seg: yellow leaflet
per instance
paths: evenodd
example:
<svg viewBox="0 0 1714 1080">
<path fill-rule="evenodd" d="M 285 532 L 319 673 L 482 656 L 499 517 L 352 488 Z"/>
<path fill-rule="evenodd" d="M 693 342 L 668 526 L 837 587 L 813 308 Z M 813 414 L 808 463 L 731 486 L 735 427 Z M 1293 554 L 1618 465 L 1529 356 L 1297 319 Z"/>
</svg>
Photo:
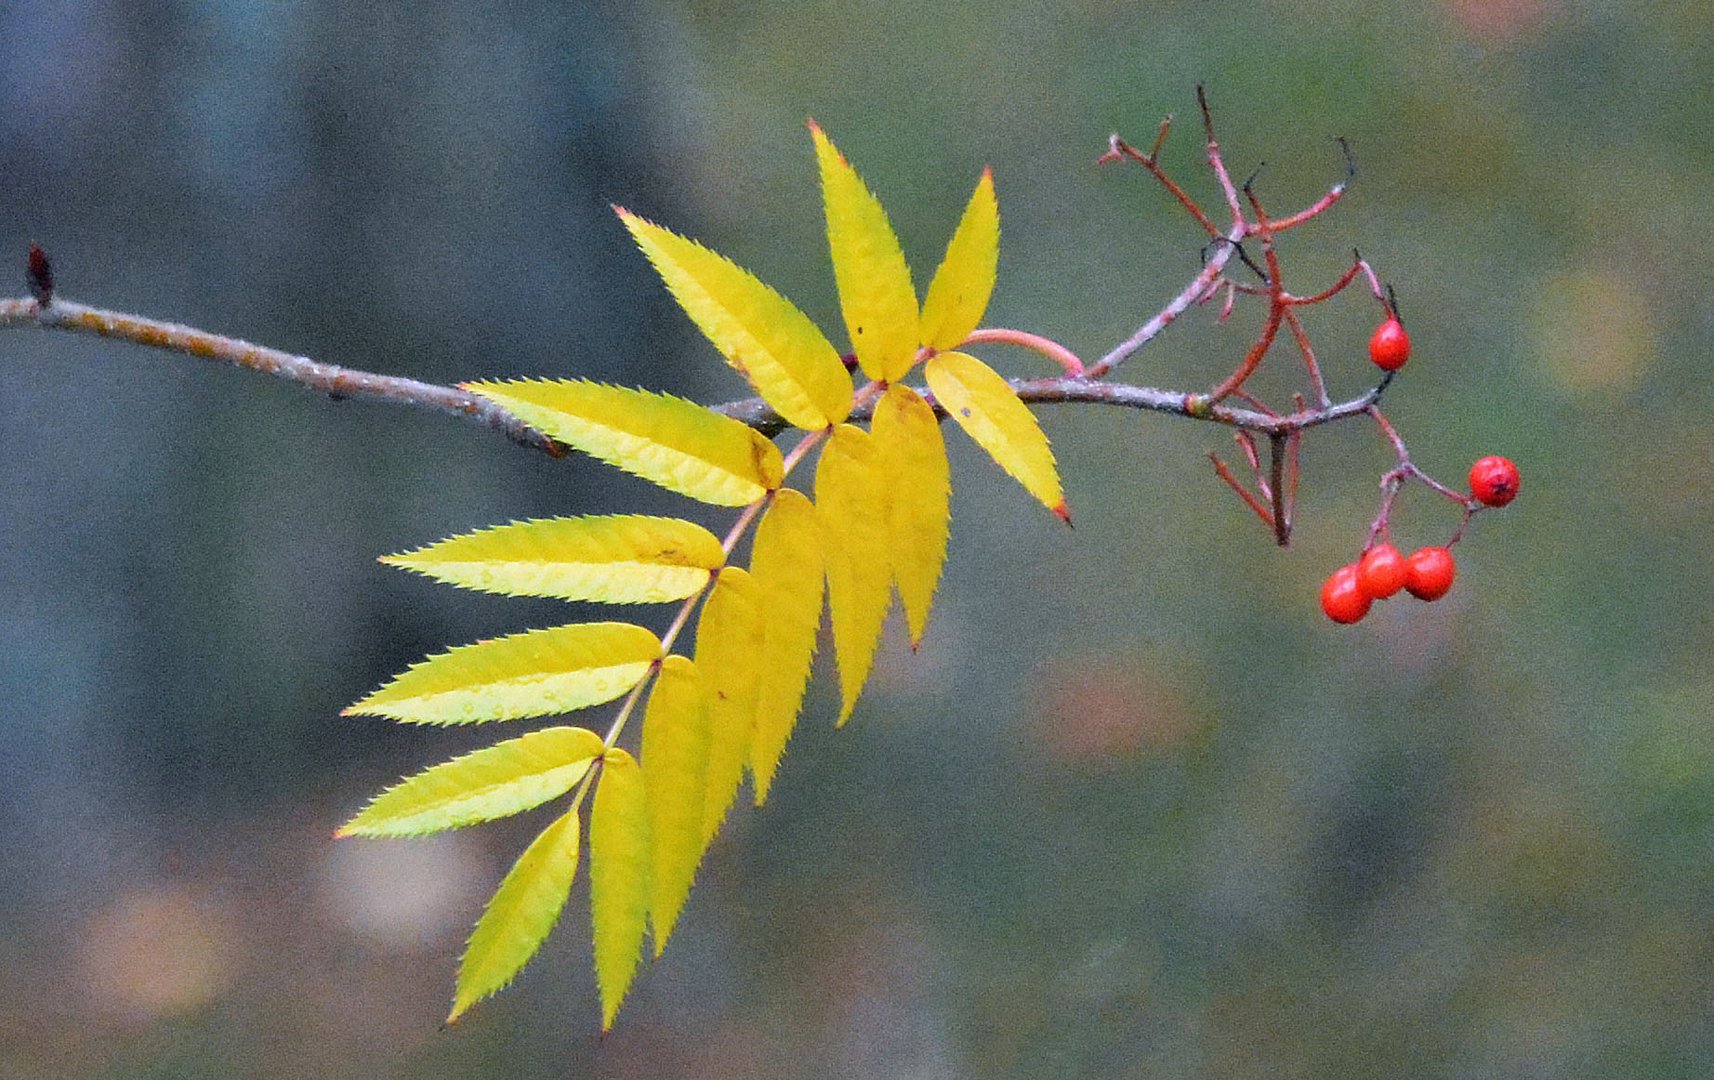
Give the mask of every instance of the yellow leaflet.
<svg viewBox="0 0 1714 1080">
<path fill-rule="evenodd" d="M 418 773 L 381 793 L 335 835 L 381 837 L 421 835 L 512 815 L 569 792 L 604 749 L 603 740 L 591 730 L 573 727 L 551 727 L 466 754 Z"/>
<path fill-rule="evenodd" d="M 844 419 L 851 408 L 852 382 L 838 354 L 817 326 L 789 301 L 742 268 L 705 247 L 620 208 L 614 208 L 684 310 L 735 369 L 750 381 L 760 396 L 788 422 L 815 431 Z"/>
<path fill-rule="evenodd" d="M 782 456 L 771 441 L 742 423 L 679 397 L 581 380 L 518 380 L 501 382 L 463 384 L 463 388 L 491 400 L 552 437 L 676 493 L 716 505 L 739 506 L 753 502 L 782 481 Z"/>
<path fill-rule="evenodd" d="M 608 1030 L 631 983 L 639 961 L 648 908 L 650 864 L 650 842 L 644 781 L 636 761 L 622 749 L 612 748 L 606 752 L 592 808 L 590 826 L 590 896 L 596 977 L 602 1002 L 602 1031 Z"/>
<path fill-rule="evenodd" d="M 815 508 L 808 498 L 794 489 L 781 488 L 757 528 L 753 544 L 750 571 L 764 616 L 762 671 L 749 764 L 754 780 L 755 804 L 761 807 L 798 717 L 815 650 L 822 611 L 824 562 Z"/>
<path fill-rule="evenodd" d="M 572 625 L 536 630 L 458 647 L 415 664 L 379 690 L 343 711 L 342 715 L 380 715 L 411 723 L 457 724 L 514 719 L 567 712 L 609 701 L 633 688 L 660 655 L 660 644 L 653 633 L 636 625 L 610 622 Z"/>
<path fill-rule="evenodd" d="M 690 659 L 672 654 L 664 659 L 652 691 L 644 720 L 641 748 L 653 852 L 650 907 L 655 956 L 661 955 L 689 893 L 704 847 L 704 826 L 710 732 L 709 714 L 700 676 Z"/>
<path fill-rule="evenodd" d="M 749 758 L 759 684 L 764 677 L 772 677 L 762 669 L 763 621 L 756 584 L 743 569 L 728 567 L 722 570 L 699 618 L 696 646 L 696 666 L 702 674 L 710 715 L 711 731 L 703 821 L 703 846 L 716 834 L 741 782 L 744 767 Z"/>
<path fill-rule="evenodd" d="M 539 596 L 610 603 L 651 603 L 683 599 L 700 591 L 725 560 L 720 542 L 709 530 L 686 520 L 636 515 L 614 515 L 520 521 L 454 537 L 409 552 L 383 557 L 381 561 L 459 586 L 516 596 Z"/>
<path fill-rule="evenodd" d="M 830 249 L 844 320 L 861 369 L 871 378 L 892 381 L 903 377 L 913 364 L 919 341 L 917 300 L 901 247 L 881 204 L 813 120 L 809 125 L 815 145 L 822 185 Z"/>
<path fill-rule="evenodd" d="M 998 208 L 990 169 L 985 169 L 926 294 L 922 310 L 921 335 L 924 344 L 940 351 L 955 348 L 980 324 L 996 281 L 999 232 Z"/>
<path fill-rule="evenodd" d="M 889 495 L 889 549 L 894 577 L 907 618 L 913 649 L 920 643 L 946 554 L 949 528 L 950 473 L 943 440 L 933 410 L 916 392 L 902 385 L 893 385 L 876 405 L 871 432 L 880 457 Z"/>
<path fill-rule="evenodd" d="M 888 481 L 880 455 L 867 432 L 842 424 L 823 448 L 816 476 L 816 500 L 823 541 L 832 625 L 843 696 L 839 725 L 848 719 L 868 675 L 891 597 L 891 566 L 888 553 Z"/>
<path fill-rule="evenodd" d="M 1070 521 L 1049 443 L 1033 416 L 1006 381 L 978 359 L 958 352 L 937 354 L 925 368 L 928 385 L 943 408 L 1006 471 L 1063 521 Z"/>
<path fill-rule="evenodd" d="M 455 1021 L 476 1002 L 506 987 L 534 954 L 559 917 L 575 877 L 579 853 L 580 824 L 575 808 L 550 824 L 522 854 L 502 882 L 475 927 L 458 969 L 454 1004 L 446 1023 Z"/>
</svg>

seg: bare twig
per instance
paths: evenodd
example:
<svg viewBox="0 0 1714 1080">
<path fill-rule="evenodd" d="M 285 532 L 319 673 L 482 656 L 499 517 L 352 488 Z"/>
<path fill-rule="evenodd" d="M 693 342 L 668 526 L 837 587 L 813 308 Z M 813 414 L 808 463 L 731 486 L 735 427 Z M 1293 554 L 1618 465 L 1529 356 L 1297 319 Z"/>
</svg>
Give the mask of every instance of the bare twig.
<svg viewBox="0 0 1714 1080">
<path fill-rule="evenodd" d="M 1217 455 L 1211 452 L 1207 455 L 1219 478 L 1229 486 L 1269 529 L 1276 528 L 1276 523 L 1267 507 L 1253 494 L 1243 486 L 1230 469 Z"/>
<path fill-rule="evenodd" d="M 0 299 L 0 329 L 39 328 L 97 335 L 234 365 L 291 381 L 335 399 L 362 399 L 414 406 L 448 413 L 494 428 L 519 444 L 559 457 L 569 449 L 492 403 L 463 389 L 333 365 L 188 326 L 86 306 L 54 295 L 49 305 L 32 298 Z"/>
<path fill-rule="evenodd" d="M 1236 243 L 1245 237 L 1247 226 L 1240 223 L 1224 236 L 1230 242 L 1219 244 L 1199 274 L 1157 314 L 1130 336 L 1090 366 L 1087 371 L 1088 378 L 1100 379 L 1157 336 L 1180 315 L 1196 303 L 1198 299 L 1220 276 L 1235 250 Z"/>
</svg>

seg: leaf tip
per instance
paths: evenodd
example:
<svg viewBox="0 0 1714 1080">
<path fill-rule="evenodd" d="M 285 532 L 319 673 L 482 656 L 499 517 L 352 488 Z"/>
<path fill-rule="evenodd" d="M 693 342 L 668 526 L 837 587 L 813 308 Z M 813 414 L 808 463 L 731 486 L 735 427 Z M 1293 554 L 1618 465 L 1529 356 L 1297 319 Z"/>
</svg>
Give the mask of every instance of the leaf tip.
<svg viewBox="0 0 1714 1080">
<path fill-rule="evenodd" d="M 597 1038 L 603 1040 L 611 1031 L 619 1010 L 620 1002 L 603 1003 L 603 1014 Z"/>
<path fill-rule="evenodd" d="M 1063 497 L 1058 504 L 1051 508 L 1051 512 L 1069 527 L 1074 527 L 1068 506 Z"/>
<path fill-rule="evenodd" d="M 842 151 L 837 148 L 824 130 L 812 117 L 805 121 L 819 152 L 823 157 L 824 162 L 828 159 L 832 159 L 842 165 L 849 167 L 849 163 Z"/>
</svg>

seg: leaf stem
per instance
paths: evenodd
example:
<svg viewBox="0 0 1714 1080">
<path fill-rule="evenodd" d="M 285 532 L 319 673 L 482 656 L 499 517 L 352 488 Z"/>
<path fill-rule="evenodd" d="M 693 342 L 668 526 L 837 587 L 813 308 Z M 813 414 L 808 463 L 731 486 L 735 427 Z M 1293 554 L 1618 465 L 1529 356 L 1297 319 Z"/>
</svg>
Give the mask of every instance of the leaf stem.
<svg viewBox="0 0 1714 1080">
<path fill-rule="evenodd" d="M 1058 363 L 1068 377 L 1081 377 L 1085 375 L 1085 366 L 1080 358 L 1068 348 L 1046 337 L 1025 331 L 1000 328 L 984 328 L 972 331 L 964 340 L 963 345 L 970 345 L 990 343 L 1011 345 L 1032 350 Z"/>
<path fill-rule="evenodd" d="M 683 601 L 672 622 L 660 638 L 662 658 L 668 655 L 688 624 L 693 612 L 711 591 L 718 577 L 718 572 L 710 574 L 708 582 L 694 594 Z M 742 509 L 720 543 L 723 551 L 728 557 L 774 499 L 776 489 Z M 658 660 L 630 692 L 610 726 L 604 740 L 606 746 L 611 747 L 616 745 L 644 691 L 659 672 L 660 666 Z M 782 477 L 787 476 L 812 450 L 829 436 L 834 429 L 830 427 L 807 433 L 782 461 Z M 870 383 L 857 392 L 856 401 L 867 404 L 878 396 L 882 384 Z"/>
</svg>

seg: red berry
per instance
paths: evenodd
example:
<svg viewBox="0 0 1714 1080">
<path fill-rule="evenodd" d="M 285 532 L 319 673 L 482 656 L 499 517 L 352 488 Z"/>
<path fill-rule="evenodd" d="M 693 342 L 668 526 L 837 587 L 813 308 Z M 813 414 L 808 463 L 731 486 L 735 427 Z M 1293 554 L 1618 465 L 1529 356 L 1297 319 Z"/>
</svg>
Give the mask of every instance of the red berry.
<svg viewBox="0 0 1714 1080">
<path fill-rule="evenodd" d="M 1358 579 L 1358 568 L 1354 563 L 1337 569 L 1325 582 L 1321 591 L 1321 605 L 1325 614 L 1336 623 L 1345 624 L 1355 623 L 1364 617 L 1371 605 L 1370 597 L 1363 589 Z"/>
<path fill-rule="evenodd" d="M 1382 543 L 1371 548 L 1363 554 L 1357 566 L 1358 580 L 1365 594 L 1372 599 L 1384 599 L 1392 596 L 1405 586 L 1407 576 L 1406 559 L 1392 544 Z"/>
<path fill-rule="evenodd" d="M 1394 372 L 1403 367 L 1410 357 L 1410 341 L 1405 329 L 1396 317 L 1390 317 L 1374 331 L 1369 343 L 1370 358 L 1375 365 L 1385 371 Z"/>
<path fill-rule="evenodd" d="M 1518 493 L 1521 481 L 1519 471 L 1513 462 L 1502 456 L 1487 456 L 1476 461 L 1470 469 L 1469 480 L 1472 493 L 1477 500 L 1489 507 L 1502 507 L 1510 503 Z"/>
<path fill-rule="evenodd" d="M 1451 588 L 1455 575 L 1455 564 L 1451 553 L 1447 547 L 1429 547 L 1416 550 L 1406 561 L 1406 576 L 1405 587 L 1413 596 L 1428 601 L 1434 601 L 1445 595 Z"/>
</svg>

